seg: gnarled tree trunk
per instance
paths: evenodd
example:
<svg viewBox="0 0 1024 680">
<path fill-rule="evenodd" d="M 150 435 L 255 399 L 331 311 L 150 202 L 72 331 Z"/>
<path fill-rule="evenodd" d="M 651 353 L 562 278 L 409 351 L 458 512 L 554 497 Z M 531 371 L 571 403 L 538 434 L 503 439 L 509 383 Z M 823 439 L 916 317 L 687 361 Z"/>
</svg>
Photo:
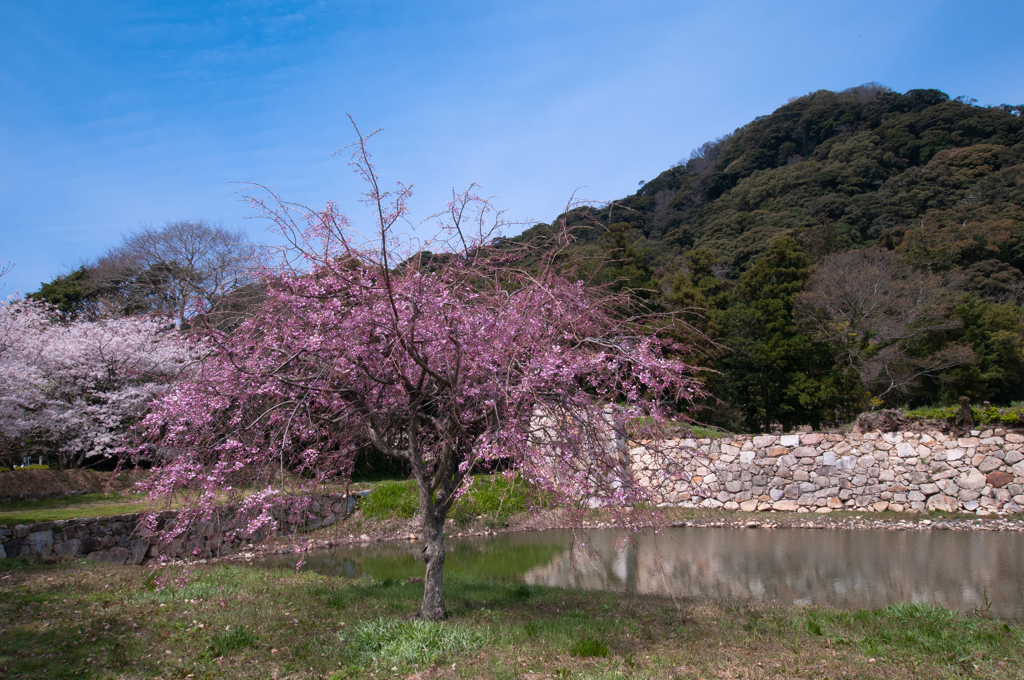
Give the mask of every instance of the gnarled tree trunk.
<svg viewBox="0 0 1024 680">
<path fill-rule="evenodd" d="M 432 508 L 423 513 L 423 524 L 425 544 L 421 554 L 426 566 L 426 572 L 424 580 L 424 596 L 418 617 L 427 620 L 442 620 L 446 618 L 446 613 L 443 596 L 443 566 L 445 557 L 444 540 L 444 530 L 445 514 L 439 509 Z"/>
</svg>

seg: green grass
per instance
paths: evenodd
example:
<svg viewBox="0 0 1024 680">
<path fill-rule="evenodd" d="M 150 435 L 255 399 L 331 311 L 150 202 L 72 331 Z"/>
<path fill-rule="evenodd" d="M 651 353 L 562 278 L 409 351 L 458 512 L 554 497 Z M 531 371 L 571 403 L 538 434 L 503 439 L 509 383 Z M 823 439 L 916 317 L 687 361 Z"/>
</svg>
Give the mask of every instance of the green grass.
<svg viewBox="0 0 1024 680">
<path fill-rule="evenodd" d="M 477 518 L 492 526 L 501 526 L 506 524 L 511 515 L 525 511 L 529 506 L 544 505 L 543 499 L 517 476 L 510 478 L 502 474 L 486 475 L 475 475 L 473 483 L 469 490 L 455 502 L 448 516 L 458 525 L 465 526 Z M 360 508 L 363 516 L 378 520 L 413 518 L 418 508 L 418 492 L 415 480 L 380 482 L 373 487 L 371 493 L 360 501 Z"/>
<path fill-rule="evenodd" d="M 149 502 L 138 503 L 139 496 L 127 493 L 110 493 L 108 494 L 85 494 L 73 497 L 44 499 L 29 501 L 19 501 L 0 505 L 0 524 L 11 526 L 36 522 L 135 513 L 146 511 L 157 506 Z"/>
<path fill-rule="evenodd" d="M 363 622 L 353 627 L 353 631 L 341 638 L 351 645 L 352 662 L 373 667 L 397 667 L 404 668 L 416 665 L 428 665 L 475 652 L 490 641 L 489 632 L 459 624 L 417 620 L 401 620 L 382 618 Z"/>
<path fill-rule="evenodd" d="M 727 432 L 713 428 L 696 425 L 691 425 L 688 429 L 692 434 L 698 438 L 706 438 L 717 439 L 730 435 Z"/>
<path fill-rule="evenodd" d="M 484 519 L 490 526 L 501 526 L 507 524 L 509 517 L 514 514 L 525 511 L 532 506 L 542 506 L 546 504 L 536 490 L 530 487 L 518 476 L 508 477 L 502 474 L 493 475 L 476 475 L 472 486 L 455 504 L 450 512 L 450 518 L 458 525 L 466 525 L 476 518 Z"/>
<path fill-rule="evenodd" d="M 913 660 L 936 659 L 949 666 L 970 669 L 994 650 L 1005 648 L 1023 641 L 1020 628 L 952 611 L 935 605 L 909 602 L 889 606 L 880 610 L 862 610 L 847 612 L 817 609 L 807 613 L 807 625 L 809 634 L 827 638 L 834 644 L 854 645 L 869 657 L 909 659 Z"/>
<path fill-rule="evenodd" d="M 572 644 L 569 651 L 571 655 L 583 657 L 605 657 L 609 656 L 609 648 L 601 641 L 590 638 L 584 638 Z"/>
<path fill-rule="evenodd" d="M 214 635 L 211 644 L 211 651 L 214 657 L 221 657 L 228 656 L 242 649 L 255 646 L 258 639 L 256 635 L 250 629 L 237 627 L 233 629 L 229 628 L 225 632 Z"/>
<path fill-rule="evenodd" d="M 286 572 L 214 564 L 159 568 L 116 567 L 83 561 L 43 564 L 7 559 L 0 564 L 0 675 L 15 678 L 336 678 L 381 677 L 520 678 L 551 676 L 561 678 L 967 678 L 1019 680 L 1024 661 L 1024 631 L 1020 626 L 920 604 L 901 604 L 877 610 L 847 611 L 728 600 L 680 599 L 484 582 L 465 577 L 446 578 L 445 593 L 450 619 L 442 624 L 411 620 L 422 597 L 422 584 L 391 580 L 349 580 L 305 572 Z"/>
<path fill-rule="evenodd" d="M 1015 426 L 1024 424 L 1024 406 L 1019 402 L 1015 402 L 1008 407 L 986 406 L 982 405 L 978 406 L 972 405 L 971 410 L 976 426 L 999 425 Z M 960 410 L 959 404 L 950 406 L 942 406 L 924 407 L 906 411 L 906 415 L 930 420 L 947 421 L 953 422 L 959 416 Z"/>
<path fill-rule="evenodd" d="M 415 479 L 405 481 L 386 481 L 374 485 L 369 495 L 364 497 L 360 500 L 359 507 L 364 516 L 373 519 L 407 519 L 413 517 L 418 507 L 418 494 Z"/>
<path fill-rule="evenodd" d="M 11 525 L 38 522 L 137 513 L 158 510 L 181 508 L 182 502 L 176 501 L 168 504 L 162 500 L 150 501 L 143 496 L 127 490 L 105 494 L 86 494 L 70 497 L 61 497 L 27 501 L 18 501 L 6 504 L 0 504 L 0 524 Z M 324 488 L 325 492 L 342 492 L 345 486 L 329 485 Z M 221 496 L 226 499 L 226 493 Z"/>
<path fill-rule="evenodd" d="M 13 468 L 0 466 L 0 473 L 11 472 L 17 472 L 21 470 L 47 470 L 51 469 L 49 465 L 32 464 L 24 467 L 20 466 Z"/>
</svg>

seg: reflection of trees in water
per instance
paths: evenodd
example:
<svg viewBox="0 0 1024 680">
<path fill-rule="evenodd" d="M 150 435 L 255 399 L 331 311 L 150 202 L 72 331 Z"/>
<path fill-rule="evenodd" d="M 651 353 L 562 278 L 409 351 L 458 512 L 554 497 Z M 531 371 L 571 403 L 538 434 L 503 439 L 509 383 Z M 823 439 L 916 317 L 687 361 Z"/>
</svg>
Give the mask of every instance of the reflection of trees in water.
<svg viewBox="0 0 1024 680">
<path fill-rule="evenodd" d="M 635 537 L 635 543 L 623 540 L 623 533 L 605 530 L 588 532 L 575 547 L 562 551 L 550 564 L 530 570 L 526 575 L 527 583 L 570 587 L 633 591 L 638 592 L 824 604 L 843 607 L 876 607 L 907 600 L 929 602 L 968 611 L 985 605 L 985 591 L 993 604 L 992 613 L 1005 618 L 1024 619 L 1024 534 L 999 532 L 789 530 L 673 529 Z"/>
<path fill-rule="evenodd" d="M 568 542 L 563 536 L 546 536 L 539 540 L 530 540 L 527 534 L 508 534 L 490 538 L 479 537 L 447 540 L 446 573 L 488 580 L 506 580 L 519 581 L 524 573 L 535 567 L 551 562 Z M 387 579 L 400 580 L 424 576 L 421 541 L 378 543 L 342 547 L 332 550 L 305 554 L 305 569 L 326 575 L 352 578 L 367 575 L 379 580 Z M 293 568 L 297 557 L 292 555 L 265 559 L 262 565 L 279 568 Z"/>
</svg>

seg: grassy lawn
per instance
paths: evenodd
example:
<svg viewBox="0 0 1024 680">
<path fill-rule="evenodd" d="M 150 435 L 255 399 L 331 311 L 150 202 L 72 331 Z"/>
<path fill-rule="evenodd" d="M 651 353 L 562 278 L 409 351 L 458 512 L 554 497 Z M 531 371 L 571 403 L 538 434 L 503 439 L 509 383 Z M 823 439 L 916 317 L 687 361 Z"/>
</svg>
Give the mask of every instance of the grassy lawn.
<svg viewBox="0 0 1024 680">
<path fill-rule="evenodd" d="M 360 580 L 228 565 L 197 565 L 190 570 L 114 567 L 81 561 L 44 565 L 9 559 L 0 573 L 0 676 L 7 678 L 352 678 L 359 677 L 484 678 L 1019 678 L 1024 662 L 1023 628 L 923 605 L 899 605 L 880 610 L 841 611 L 725 601 L 684 600 L 449 579 L 445 591 L 451 619 L 441 625 L 410 621 L 422 595 L 421 583 Z"/>
<path fill-rule="evenodd" d="M 105 494 L 85 494 L 69 498 L 56 498 L 28 501 L 21 501 L 0 505 L 0 524 L 11 526 L 36 522 L 135 513 L 157 508 L 158 504 L 139 502 L 140 496 L 123 492 Z"/>
<path fill-rule="evenodd" d="M 548 504 L 535 489 L 529 487 L 519 477 L 509 478 L 502 474 L 481 474 L 473 476 L 473 482 L 469 489 L 452 507 L 450 517 L 455 527 L 463 527 L 478 519 L 490 526 L 503 526 L 515 514 L 523 512 L 532 507 L 543 507 Z M 373 486 L 370 494 L 361 500 L 360 507 L 363 516 L 372 519 L 411 519 L 418 509 L 418 493 L 415 480 L 400 481 L 383 481 Z"/>
<path fill-rule="evenodd" d="M 87 494 L 71 497 L 62 497 L 28 501 L 18 501 L 0 505 L 0 524 L 11 526 L 36 522 L 107 516 L 150 511 L 181 508 L 181 502 L 147 501 L 145 496 L 127 491 L 105 494 Z M 338 485 L 324 486 L 325 492 L 343 492 L 345 487 Z M 352 490 L 371 487 L 367 484 L 353 484 Z"/>
</svg>

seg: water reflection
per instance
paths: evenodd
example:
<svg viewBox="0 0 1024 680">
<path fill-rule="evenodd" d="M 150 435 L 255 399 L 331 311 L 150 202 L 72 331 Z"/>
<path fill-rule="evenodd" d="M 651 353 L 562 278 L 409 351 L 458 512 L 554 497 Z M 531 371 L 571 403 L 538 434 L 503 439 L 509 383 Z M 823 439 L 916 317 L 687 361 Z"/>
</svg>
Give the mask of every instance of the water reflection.
<svg viewBox="0 0 1024 680">
<path fill-rule="evenodd" d="M 553 563 L 572 541 L 551 532 L 507 534 L 490 538 L 446 539 L 445 574 L 467 576 L 482 580 L 523 582 L 524 574 L 538 566 Z M 339 547 L 333 550 L 306 554 L 305 568 L 321 574 L 353 578 L 364 575 L 383 581 L 387 579 L 400 580 L 424 576 L 424 564 L 421 558 L 421 543 L 410 541 L 371 544 Z M 267 557 L 261 564 L 272 567 L 292 568 L 297 560 L 294 556 Z"/>
<path fill-rule="evenodd" d="M 991 605 L 991 613 L 1005 619 L 1024 620 L 1024 533 L 984 532 L 854 530 L 673 528 L 628 539 L 621 531 L 597 529 L 576 535 L 564 530 L 449 540 L 446 572 L 486 579 L 519 580 L 529 584 L 661 594 L 747 599 L 845 607 L 880 607 L 891 603 L 912 600 L 970 611 Z M 308 567 L 322 573 L 397 579 L 423 575 L 416 543 L 340 549 L 306 558 Z"/>
</svg>

